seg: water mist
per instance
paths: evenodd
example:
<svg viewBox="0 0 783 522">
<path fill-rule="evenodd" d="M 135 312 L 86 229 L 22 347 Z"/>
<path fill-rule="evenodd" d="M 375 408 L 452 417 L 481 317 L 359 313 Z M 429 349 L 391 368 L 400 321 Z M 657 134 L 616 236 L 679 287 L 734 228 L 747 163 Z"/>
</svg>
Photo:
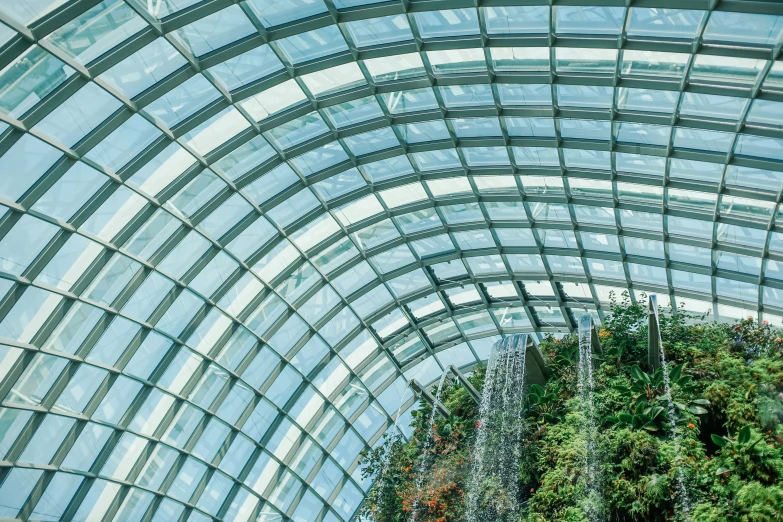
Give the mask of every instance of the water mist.
<svg viewBox="0 0 783 522">
<path fill-rule="evenodd" d="M 583 474 L 585 482 L 585 496 L 583 500 L 583 508 L 588 519 L 592 522 L 598 522 L 604 519 L 603 508 L 603 501 L 600 488 L 601 478 L 601 460 L 597 442 L 598 434 L 595 411 L 593 370 L 592 365 L 591 318 L 588 314 L 579 319 L 578 336 L 579 348 L 578 381 L 578 391 L 580 399 L 580 409 L 584 423 L 585 451 L 583 462 Z"/>
<path fill-rule="evenodd" d="M 522 445 L 525 374 L 525 363 L 527 334 L 508 336 L 494 345 L 488 363 L 482 392 L 475 444 L 471 456 L 471 468 L 468 483 L 468 496 L 465 517 L 465 522 L 499 522 L 514 519 L 519 511 L 519 467 Z M 491 489 L 493 494 L 485 496 L 486 489 Z"/>
<path fill-rule="evenodd" d="M 658 328 L 658 343 L 660 354 L 661 367 L 663 375 L 665 397 L 667 404 L 667 416 L 671 432 L 671 437 L 674 448 L 675 460 L 675 465 L 678 477 L 677 482 L 677 489 L 680 508 L 686 520 L 690 520 L 690 514 L 692 507 L 690 496 L 687 486 L 683 463 L 681 444 L 681 434 L 676 422 L 677 412 L 672 396 L 670 382 L 668 364 L 666 360 L 662 339 L 660 326 Z M 655 317 L 655 321 L 660 325 L 656 296 L 650 296 Z"/>
</svg>

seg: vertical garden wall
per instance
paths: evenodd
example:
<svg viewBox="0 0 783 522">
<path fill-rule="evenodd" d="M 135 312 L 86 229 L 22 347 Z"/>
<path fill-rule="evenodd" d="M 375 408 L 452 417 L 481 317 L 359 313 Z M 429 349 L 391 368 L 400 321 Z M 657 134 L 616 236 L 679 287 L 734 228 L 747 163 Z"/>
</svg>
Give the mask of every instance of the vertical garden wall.
<svg viewBox="0 0 783 522">
<path fill-rule="evenodd" d="M 599 334 L 603 351 L 593 354 L 594 412 L 599 428 L 594 446 L 600 468 L 595 475 L 602 505 L 597 515 L 586 508 L 585 454 L 587 446 L 583 407 L 578 388 L 578 338 L 573 335 L 546 339 L 539 345 L 553 372 L 545 386 L 528 385 L 522 422 L 524 431 L 518 480 L 520 522 L 586 521 L 590 520 L 635 521 L 691 520 L 703 522 L 769 522 L 781 520 L 783 505 L 783 332 L 776 326 L 747 319 L 733 324 L 720 324 L 683 313 L 661 314 L 660 325 L 674 409 L 667 409 L 663 369 L 651 370 L 648 360 L 647 308 L 626 301 L 615 303 Z M 411 505 L 420 505 L 416 520 L 436 522 L 464 521 L 470 466 L 479 408 L 461 384 L 455 382 L 445 386 L 441 399 L 452 415 L 448 418 L 435 417 L 434 444 L 429 444 L 424 480 L 419 478 L 429 408 L 424 403 L 413 419 L 415 430 L 409 442 L 391 437 L 363 457 L 364 472 L 377 480 L 363 507 L 363 515 L 379 522 L 403 522 L 409 519 Z M 509 492 L 490 480 L 480 485 L 479 500 L 484 504 L 507 502 Z M 483 386 L 484 368 L 478 368 L 469 379 L 478 390 Z"/>
</svg>

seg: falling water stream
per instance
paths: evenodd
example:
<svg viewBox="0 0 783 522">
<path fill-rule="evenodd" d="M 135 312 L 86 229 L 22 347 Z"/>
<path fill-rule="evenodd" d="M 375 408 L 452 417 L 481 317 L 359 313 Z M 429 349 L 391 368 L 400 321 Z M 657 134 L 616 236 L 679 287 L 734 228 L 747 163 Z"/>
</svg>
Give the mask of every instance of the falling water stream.
<svg viewBox="0 0 783 522">
<path fill-rule="evenodd" d="M 681 449 L 681 434 L 676 422 L 677 411 L 672 397 L 668 366 L 665 356 L 662 340 L 661 330 L 659 325 L 658 330 L 658 344 L 660 353 L 661 367 L 663 375 L 665 398 L 667 402 L 667 415 L 670 426 L 672 442 L 674 447 L 675 463 L 677 474 L 677 486 L 680 508 L 684 516 L 685 520 L 690 520 L 691 502 L 686 482 Z M 657 301 L 655 296 L 650 296 L 655 317 L 656 323 L 660 325 L 658 310 Z"/>
<path fill-rule="evenodd" d="M 417 474 L 415 486 L 416 490 L 416 496 L 411 511 L 410 522 L 417 522 L 425 477 L 429 467 L 431 458 L 431 450 L 434 439 L 434 431 L 435 419 L 437 412 L 437 405 L 440 401 L 443 388 L 448 372 L 444 372 L 439 382 L 435 396 L 435 401 L 432 407 L 424 440 L 422 444 L 422 457 Z"/>
<path fill-rule="evenodd" d="M 578 330 L 579 350 L 578 381 L 578 390 L 580 398 L 581 413 L 584 420 L 585 452 L 583 463 L 583 474 L 585 481 L 585 497 L 583 501 L 583 508 L 588 519 L 592 522 L 598 522 L 604 519 L 602 497 L 600 488 L 601 476 L 601 460 L 597 445 L 597 437 L 598 433 L 596 425 L 592 360 L 591 325 L 591 319 L 589 315 L 585 315 L 580 318 Z"/>
<path fill-rule="evenodd" d="M 487 366 L 479 412 L 476 438 L 471 455 L 471 468 L 468 483 L 468 493 L 465 522 L 500 522 L 514 518 L 519 510 L 519 467 L 523 427 L 523 415 L 527 334 L 519 334 L 506 337 L 494 345 Z M 485 499 L 483 493 L 488 486 L 493 490 Z"/>
</svg>

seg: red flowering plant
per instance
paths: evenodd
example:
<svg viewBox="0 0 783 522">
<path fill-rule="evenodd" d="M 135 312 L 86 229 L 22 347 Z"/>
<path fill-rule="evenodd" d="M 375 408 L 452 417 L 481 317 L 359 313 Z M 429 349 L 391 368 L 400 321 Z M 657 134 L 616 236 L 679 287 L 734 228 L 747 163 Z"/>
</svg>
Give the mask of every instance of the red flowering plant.
<svg viewBox="0 0 783 522">
<path fill-rule="evenodd" d="M 452 413 L 447 420 L 437 415 L 430 444 L 425 444 L 431 410 L 424 402 L 413 414 L 413 431 L 408 442 L 395 445 L 378 444 L 372 451 L 365 453 L 362 460 L 364 476 L 375 480 L 361 511 L 363 515 L 377 522 L 401 522 L 409 519 L 415 508 L 418 522 L 457 522 L 462 520 L 466 496 L 465 484 L 469 471 L 470 442 L 478 425 L 478 415 L 477 406 L 464 387 L 454 383 L 444 385 L 441 401 Z M 480 388 L 485 370 L 479 368 L 469 379 Z M 423 466 L 422 481 L 417 480 Z M 385 474 L 382 464 L 387 461 Z M 423 451 L 427 447 L 426 457 Z"/>
</svg>

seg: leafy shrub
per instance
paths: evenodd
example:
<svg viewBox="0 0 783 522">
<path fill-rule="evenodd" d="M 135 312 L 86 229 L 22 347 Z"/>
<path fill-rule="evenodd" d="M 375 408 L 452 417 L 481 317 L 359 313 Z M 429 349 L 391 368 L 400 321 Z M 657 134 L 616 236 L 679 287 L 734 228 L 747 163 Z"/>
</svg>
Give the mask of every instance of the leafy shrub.
<svg viewBox="0 0 783 522">
<path fill-rule="evenodd" d="M 651 372 L 647 365 L 647 308 L 624 297 L 614 303 L 599 332 L 603 353 L 594 355 L 595 409 L 601 427 L 597 442 L 601 465 L 599 476 L 605 519 L 620 522 L 686 520 L 677 486 L 680 471 L 684 474 L 692 508 L 690 520 L 712 522 L 769 522 L 783 519 L 783 332 L 749 318 L 732 325 L 713 323 L 677 310 L 660 316 L 661 332 L 669 366 L 675 421 L 680 437 L 680 455 L 676 455 L 665 399 L 662 370 Z M 573 334 L 560 339 L 547 337 L 539 347 L 553 373 L 544 387 L 531 384 L 527 392 L 525 429 L 520 467 L 520 522 L 585 522 L 583 469 L 586 447 L 577 386 L 578 341 Z M 386 450 L 390 452 L 385 479 L 374 483 L 362 512 L 380 522 L 407 522 L 410 517 L 410 506 L 419 498 L 419 522 L 461 522 L 464 518 L 466 486 L 478 409 L 464 387 L 454 384 L 445 387 L 442 399 L 454 416 L 438 420 L 431 464 L 420 492 L 416 487 L 416 472 L 421 461 L 421 440 L 429 410 L 423 403 L 413 421 L 414 433 L 409 441 L 383 444 L 365 455 L 362 465 L 366 476 L 378 479 Z M 502 489 L 488 481 L 480 493 L 487 502 L 505 502 Z M 469 379 L 480 390 L 485 372 L 479 368 Z"/>
</svg>

